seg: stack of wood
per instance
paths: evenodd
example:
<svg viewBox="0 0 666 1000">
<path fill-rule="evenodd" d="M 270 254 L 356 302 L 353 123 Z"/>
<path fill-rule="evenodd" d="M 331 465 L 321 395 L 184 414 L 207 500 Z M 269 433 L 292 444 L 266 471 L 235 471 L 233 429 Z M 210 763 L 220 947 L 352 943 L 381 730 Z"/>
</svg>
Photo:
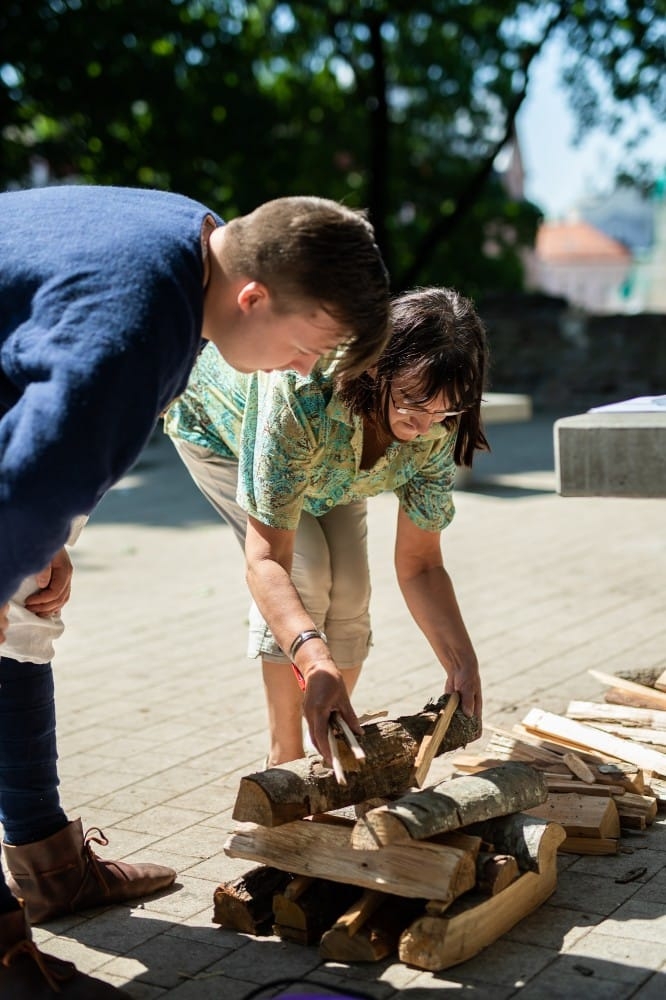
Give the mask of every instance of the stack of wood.
<svg viewBox="0 0 666 1000">
<path fill-rule="evenodd" d="M 425 788 L 424 748 L 426 759 L 457 748 L 480 736 L 479 720 L 466 718 L 459 709 L 447 712 L 448 696 L 416 715 L 366 725 L 360 742 L 367 756 L 365 765 L 347 773 L 347 784 L 340 786 L 318 757 L 310 757 L 242 778 L 233 816 L 241 825 L 225 844 L 226 854 L 260 863 L 238 879 L 219 886 L 214 897 L 214 921 L 225 927 L 258 934 L 271 929 L 285 939 L 319 946 L 323 957 L 344 961 L 376 961 L 396 951 L 404 963 L 434 972 L 468 960 L 540 905 L 556 889 L 556 851 L 566 835 L 559 825 L 528 813 L 547 799 L 548 790 L 544 775 L 523 762 L 508 762 L 475 775 L 459 776 Z M 437 725 L 448 715 L 448 728 Z"/>
<path fill-rule="evenodd" d="M 529 812 L 533 815 L 554 820 L 564 827 L 567 837 L 559 850 L 584 854 L 613 854 L 619 850 L 621 829 L 644 830 L 652 823 L 660 806 L 666 806 L 666 672 L 642 672 L 639 680 L 590 671 L 596 679 L 609 686 L 604 703 L 571 701 L 564 717 L 533 708 L 510 733 L 496 728 L 482 755 L 463 754 L 456 757 L 454 764 L 458 771 L 472 773 L 502 761 L 521 761 L 529 763 L 544 775 L 549 792 L 547 801 Z"/>
</svg>

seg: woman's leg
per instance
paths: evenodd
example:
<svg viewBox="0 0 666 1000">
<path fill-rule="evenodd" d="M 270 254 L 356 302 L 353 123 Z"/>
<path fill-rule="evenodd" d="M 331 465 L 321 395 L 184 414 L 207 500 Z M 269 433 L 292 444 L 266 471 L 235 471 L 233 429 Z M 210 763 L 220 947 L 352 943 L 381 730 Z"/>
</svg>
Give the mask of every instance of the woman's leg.
<svg viewBox="0 0 666 1000">
<path fill-rule="evenodd" d="M 326 633 L 332 656 L 343 675 L 348 693 L 353 691 L 369 646 L 369 602 L 370 590 L 367 558 L 365 502 L 338 507 L 320 519 L 303 513 L 295 539 L 292 580 L 315 625 Z M 270 741 L 269 764 L 274 765 L 303 756 L 302 695 L 289 662 L 276 645 L 265 623 L 254 606 L 251 613 L 251 634 L 250 655 L 263 653 L 262 668 L 268 713 Z"/>
</svg>

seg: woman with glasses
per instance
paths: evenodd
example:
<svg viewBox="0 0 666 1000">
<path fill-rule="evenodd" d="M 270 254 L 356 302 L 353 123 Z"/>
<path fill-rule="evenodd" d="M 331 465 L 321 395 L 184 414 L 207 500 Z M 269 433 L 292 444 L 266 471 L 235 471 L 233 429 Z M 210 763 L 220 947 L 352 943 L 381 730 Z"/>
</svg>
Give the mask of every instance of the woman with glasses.
<svg viewBox="0 0 666 1000">
<path fill-rule="evenodd" d="M 252 596 L 248 655 L 261 658 L 270 730 L 269 766 L 304 756 L 302 720 L 304 714 L 315 747 L 330 764 L 327 730 L 331 712 L 338 711 L 356 734 L 361 732 L 349 700 L 370 647 L 370 579 L 367 550 L 366 499 L 391 489 L 399 498 L 394 559 L 397 578 L 408 609 L 427 638 L 446 675 L 445 692 L 459 691 L 463 711 L 481 716 L 481 686 L 477 659 L 441 556 L 440 534 L 454 516 L 452 496 L 456 465 L 471 466 L 475 450 L 489 449 L 479 415 L 487 364 L 485 330 L 470 301 L 449 288 L 421 288 L 395 298 L 392 307 L 393 335 L 376 365 L 358 375 L 338 377 L 336 357 L 325 356 L 306 377 L 291 371 L 242 375 L 230 368 L 215 350 L 204 349 L 185 392 L 166 412 L 165 428 L 198 487 L 233 529 L 245 550 L 248 582 Z"/>
</svg>

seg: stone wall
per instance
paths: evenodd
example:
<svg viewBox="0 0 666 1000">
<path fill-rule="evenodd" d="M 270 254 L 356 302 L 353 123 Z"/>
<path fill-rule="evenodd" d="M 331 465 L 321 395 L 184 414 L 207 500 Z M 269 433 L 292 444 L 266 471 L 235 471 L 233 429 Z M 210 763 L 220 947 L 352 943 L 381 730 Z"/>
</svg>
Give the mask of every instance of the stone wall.
<svg viewBox="0 0 666 1000">
<path fill-rule="evenodd" d="M 535 410 L 583 411 L 592 406 L 638 396 L 666 393 L 666 314 L 590 316 L 571 308 L 564 299 L 538 294 L 489 297 L 476 305 L 487 327 L 491 353 L 490 390 L 531 394 Z"/>
</svg>

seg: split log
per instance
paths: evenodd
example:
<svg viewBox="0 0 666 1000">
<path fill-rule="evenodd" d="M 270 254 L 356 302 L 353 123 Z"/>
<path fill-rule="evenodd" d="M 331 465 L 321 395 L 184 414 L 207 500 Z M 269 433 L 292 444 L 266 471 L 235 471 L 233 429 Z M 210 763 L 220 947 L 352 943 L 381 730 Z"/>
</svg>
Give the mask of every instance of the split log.
<svg viewBox="0 0 666 1000">
<path fill-rule="evenodd" d="M 659 691 L 666 692 L 666 669 L 656 679 L 654 683 L 654 687 Z"/>
<path fill-rule="evenodd" d="M 438 834 L 500 815 L 510 814 L 544 801 L 549 793 L 544 776 L 528 765 L 517 762 L 509 762 L 498 767 L 473 775 L 449 779 L 430 788 L 403 796 L 394 802 L 371 811 L 356 822 L 352 834 L 352 843 L 355 848 L 377 849 L 387 844 L 408 841 L 420 841 Z"/>
<path fill-rule="evenodd" d="M 587 764 L 576 754 L 572 752 L 568 752 L 563 755 L 563 761 L 572 773 L 582 781 L 591 784 L 595 782 L 595 775 Z"/>
<path fill-rule="evenodd" d="M 297 874 L 310 875 L 412 898 L 455 897 L 473 887 L 475 880 L 475 858 L 467 851 L 432 843 L 413 843 L 389 846 L 379 851 L 363 851 L 350 847 L 349 828 L 306 821 L 296 821 L 277 828 L 246 824 L 228 838 L 224 850 L 230 857 L 239 857 L 271 865 Z"/>
<path fill-rule="evenodd" d="M 662 775 L 666 775 L 666 755 L 605 733 L 588 725 L 537 709 L 532 709 L 523 720 L 523 724 L 531 731 L 547 736 L 565 740 L 569 744 L 595 751 L 632 763 L 641 768 L 654 771 Z"/>
<path fill-rule="evenodd" d="M 319 951 L 321 957 L 327 960 L 347 962 L 377 962 L 396 952 L 401 933 L 423 910 L 423 901 L 391 897 L 378 893 L 369 893 L 368 897 L 370 904 L 369 912 L 365 913 L 358 906 L 354 906 L 322 936 Z"/>
<path fill-rule="evenodd" d="M 213 922 L 226 928 L 249 934 L 270 934 L 273 922 L 273 897 L 276 892 L 282 892 L 293 877 L 290 874 L 272 867 L 257 866 L 234 880 L 218 886 L 214 892 L 214 903 Z"/>
<path fill-rule="evenodd" d="M 513 855 L 481 852 L 477 858 L 477 889 L 484 894 L 492 896 L 505 889 L 519 877 L 520 871 L 517 861 Z"/>
<path fill-rule="evenodd" d="M 538 862 L 539 872 L 527 871 L 500 893 L 475 904 L 474 894 L 469 894 L 456 902 L 455 907 L 461 910 L 441 917 L 425 916 L 415 921 L 401 936 L 399 946 L 399 958 L 406 964 L 431 971 L 439 971 L 470 959 L 511 929 L 516 923 L 541 905 L 555 890 L 557 882 L 557 867 L 556 856 L 558 843 L 564 838 L 564 833 L 560 828 L 558 837 L 545 838 Z"/>
<path fill-rule="evenodd" d="M 276 894 L 273 899 L 274 927 L 276 933 L 283 939 L 306 945 L 318 943 L 322 935 L 359 896 L 359 887 L 321 879 L 314 879 L 298 875 L 286 888 L 284 892 Z M 302 891 L 295 891 L 296 886 Z"/>
<path fill-rule="evenodd" d="M 589 702 L 572 700 L 569 704 L 566 713 L 567 717 L 580 721 L 593 723 L 597 721 L 612 722 L 620 725 L 645 727 L 657 730 L 666 730 L 666 711 L 630 707 L 606 703 Z"/>
<path fill-rule="evenodd" d="M 569 793 L 573 792 L 595 796 L 608 797 L 612 795 L 624 795 L 626 790 L 621 784 L 591 784 L 581 781 L 572 780 L 568 781 L 564 781 L 554 780 L 547 776 L 547 781 L 549 793 Z"/>
<path fill-rule="evenodd" d="M 358 803 L 374 797 L 388 797 L 401 794 L 414 784 L 414 765 L 422 740 L 435 724 L 440 708 L 444 707 L 449 696 L 445 695 L 439 702 L 420 713 L 391 720 L 379 720 L 364 726 L 364 735 L 358 740 L 366 754 L 366 763 L 359 771 L 347 774 L 347 785 L 338 785 L 333 772 L 323 766 L 320 758 L 315 755 L 246 776 L 241 779 L 233 814 L 234 820 L 255 822 L 267 826 L 276 826 L 317 813 L 322 813 Z M 478 717 L 467 718 L 458 707 L 453 714 L 446 732 L 436 751 L 437 755 L 463 746 L 482 735 Z"/>
<path fill-rule="evenodd" d="M 547 801 L 527 811 L 529 815 L 560 824 L 565 830 L 568 836 L 607 838 L 614 838 L 620 836 L 620 823 L 617 806 L 615 800 L 572 793 L 549 795 Z"/>
<path fill-rule="evenodd" d="M 666 692 L 660 691 L 646 685 L 627 680 L 617 675 L 609 675 L 596 670 L 588 670 L 589 674 L 602 683 L 609 685 L 613 692 L 625 692 L 632 700 L 627 704 L 633 704 L 639 707 L 666 710 Z M 606 692 L 606 700 L 610 700 Z"/>
<path fill-rule="evenodd" d="M 559 848 L 560 853 L 564 853 L 599 856 L 608 856 L 617 854 L 620 846 L 620 841 L 616 838 L 572 837 L 567 836 Z"/>
</svg>

